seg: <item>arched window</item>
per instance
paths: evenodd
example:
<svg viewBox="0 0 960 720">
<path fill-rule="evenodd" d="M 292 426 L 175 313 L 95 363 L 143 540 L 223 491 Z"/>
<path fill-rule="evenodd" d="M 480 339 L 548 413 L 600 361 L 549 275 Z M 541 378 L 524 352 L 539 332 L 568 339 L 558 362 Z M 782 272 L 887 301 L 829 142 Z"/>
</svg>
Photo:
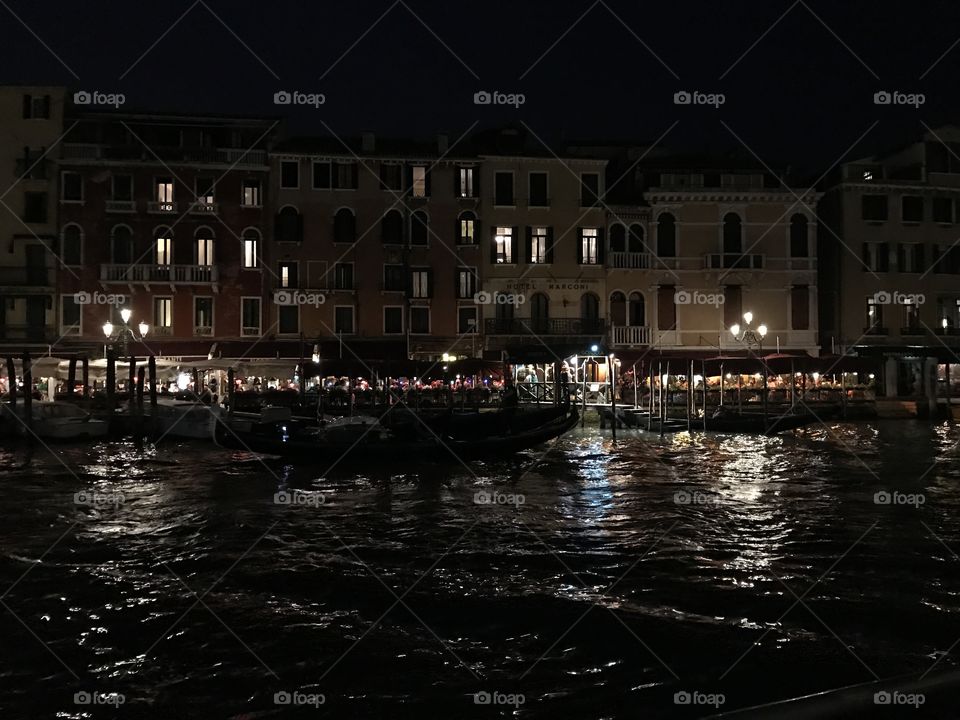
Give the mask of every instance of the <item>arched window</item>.
<svg viewBox="0 0 960 720">
<path fill-rule="evenodd" d="M 535 333 L 543 333 L 547 332 L 549 325 L 549 299 L 544 293 L 536 293 L 530 298 L 531 328 Z"/>
<path fill-rule="evenodd" d="M 460 214 L 457 223 L 457 244 L 462 245 L 472 245 L 476 244 L 477 228 L 477 219 L 475 213 L 466 211 Z"/>
<path fill-rule="evenodd" d="M 670 213 L 663 213 L 658 217 L 657 232 L 657 254 L 659 257 L 668 258 L 676 257 L 676 224 L 675 217 Z"/>
<path fill-rule="evenodd" d="M 334 242 L 339 243 L 353 243 L 356 238 L 356 219 L 354 213 L 348 208 L 340 208 L 336 213 L 334 217 Z"/>
<path fill-rule="evenodd" d="M 300 242 L 302 239 L 302 220 L 301 216 L 296 208 L 291 206 L 286 206 L 280 210 L 276 217 L 275 237 L 278 242 Z"/>
<path fill-rule="evenodd" d="M 609 301 L 609 305 L 610 325 L 619 327 L 627 324 L 626 303 L 626 298 L 623 292 L 617 291 L 611 294 Z"/>
<path fill-rule="evenodd" d="M 113 264 L 121 264 L 128 265 L 133 263 L 136 259 L 134 255 L 134 247 L 133 234 L 131 228 L 125 225 L 117 225 L 112 228 L 111 233 L 111 260 Z"/>
<path fill-rule="evenodd" d="M 198 228 L 195 234 L 194 251 L 194 264 L 204 266 L 210 266 L 214 265 L 214 233 L 209 227 L 203 226 Z"/>
<path fill-rule="evenodd" d="M 599 319 L 599 299 L 594 293 L 585 293 L 581 296 L 580 307 L 580 316 L 585 325 L 595 324 Z"/>
<path fill-rule="evenodd" d="M 384 244 L 403 244 L 403 218 L 399 211 L 394 209 L 387 212 L 383 217 L 381 223 L 381 237 Z"/>
<path fill-rule="evenodd" d="M 629 227 L 628 246 L 628 251 L 632 253 L 639 253 L 645 251 L 644 238 L 644 229 L 642 225 L 635 223 Z"/>
<path fill-rule="evenodd" d="M 742 242 L 742 224 L 739 215 L 735 213 L 727 213 L 723 219 L 723 253 L 727 255 L 740 255 L 743 249 Z"/>
<path fill-rule="evenodd" d="M 618 223 L 611 226 L 610 231 L 610 248 L 611 252 L 622 252 L 626 251 L 626 232 L 625 227 L 621 224 Z"/>
<path fill-rule="evenodd" d="M 62 263 L 67 266 L 78 266 L 82 264 L 82 247 L 83 235 L 81 227 L 73 222 L 63 227 L 61 234 L 61 254 L 60 258 Z"/>
<path fill-rule="evenodd" d="M 808 231 L 808 221 L 805 215 L 797 213 L 792 216 L 790 222 L 790 251 L 791 257 L 800 258 L 808 257 L 809 252 Z"/>
<path fill-rule="evenodd" d="M 428 245 L 428 218 L 425 212 L 417 210 L 411 216 L 411 222 L 410 245 Z"/>
<path fill-rule="evenodd" d="M 628 325 L 636 327 L 641 327 L 646 325 L 645 314 L 645 301 L 644 297 L 641 293 L 634 291 L 629 295 L 628 310 Z"/>
<path fill-rule="evenodd" d="M 168 227 L 162 226 L 157 228 L 154 234 L 154 241 L 153 264 L 160 266 L 170 266 L 173 262 L 173 237 L 172 230 Z"/>
</svg>

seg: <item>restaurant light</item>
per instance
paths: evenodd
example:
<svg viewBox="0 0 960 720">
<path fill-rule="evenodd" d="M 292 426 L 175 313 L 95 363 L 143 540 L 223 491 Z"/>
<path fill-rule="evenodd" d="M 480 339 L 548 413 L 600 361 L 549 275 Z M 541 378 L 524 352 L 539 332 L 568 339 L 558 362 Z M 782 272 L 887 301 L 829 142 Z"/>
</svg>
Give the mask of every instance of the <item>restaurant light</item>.
<svg viewBox="0 0 960 720">
<path fill-rule="evenodd" d="M 764 338 L 767 333 L 767 326 L 763 324 L 759 325 L 757 330 L 760 336 Z"/>
<path fill-rule="evenodd" d="M 753 318 L 753 313 L 749 311 L 748 311 L 743 314 L 743 318 L 745 322 L 749 325 L 752 322 Z"/>
<path fill-rule="evenodd" d="M 132 311 L 128 308 L 123 308 L 120 312 L 121 317 L 124 323 L 128 323 L 132 315 Z"/>
<path fill-rule="evenodd" d="M 818 372 L 813 372 L 812 375 L 814 381 L 816 382 L 818 381 L 820 377 L 820 373 Z"/>
<path fill-rule="evenodd" d="M 141 337 L 145 337 L 148 333 L 149 327 L 145 322 L 141 321 L 138 326 Z"/>
<path fill-rule="evenodd" d="M 730 328 L 730 332 L 735 336 L 739 335 L 740 331 L 740 325 L 735 323 Z"/>
<path fill-rule="evenodd" d="M 182 372 L 178 375 L 176 385 L 181 391 L 186 390 L 190 383 L 191 379 L 190 375 L 186 373 Z"/>
<path fill-rule="evenodd" d="M 598 345 L 594 344 L 592 345 L 591 345 L 590 349 L 592 353 L 596 353 L 600 350 L 599 349 Z"/>
<path fill-rule="evenodd" d="M 320 362 L 319 345 L 316 343 L 313 347 L 313 351 L 311 357 L 311 359 L 314 364 L 318 364 Z"/>
<path fill-rule="evenodd" d="M 948 325 L 948 321 L 947 318 L 943 318 L 941 322 L 942 322 L 942 327 L 943 329 L 947 329 Z"/>
<path fill-rule="evenodd" d="M 114 327 L 112 323 L 108 321 L 107 323 L 106 321 L 102 327 L 105 336 L 109 338 L 113 333 Z"/>
</svg>

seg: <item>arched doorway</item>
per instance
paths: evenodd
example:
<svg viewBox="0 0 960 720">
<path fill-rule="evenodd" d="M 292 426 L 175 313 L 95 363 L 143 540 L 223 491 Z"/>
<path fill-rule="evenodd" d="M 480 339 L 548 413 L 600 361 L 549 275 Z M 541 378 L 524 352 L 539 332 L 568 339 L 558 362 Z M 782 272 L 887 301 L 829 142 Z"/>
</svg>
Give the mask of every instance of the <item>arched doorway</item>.
<svg viewBox="0 0 960 720">
<path fill-rule="evenodd" d="M 581 296 L 580 305 L 581 332 L 586 333 L 594 333 L 599 331 L 599 297 L 592 293 L 585 293 Z"/>
<path fill-rule="evenodd" d="M 627 311 L 626 296 L 621 292 L 617 291 L 611 294 L 609 301 L 609 310 L 610 324 L 615 327 L 623 326 L 627 324 Z"/>
<path fill-rule="evenodd" d="M 531 311 L 531 329 L 536 333 L 546 333 L 549 326 L 549 299 L 544 293 L 536 293 L 530 298 Z"/>
</svg>

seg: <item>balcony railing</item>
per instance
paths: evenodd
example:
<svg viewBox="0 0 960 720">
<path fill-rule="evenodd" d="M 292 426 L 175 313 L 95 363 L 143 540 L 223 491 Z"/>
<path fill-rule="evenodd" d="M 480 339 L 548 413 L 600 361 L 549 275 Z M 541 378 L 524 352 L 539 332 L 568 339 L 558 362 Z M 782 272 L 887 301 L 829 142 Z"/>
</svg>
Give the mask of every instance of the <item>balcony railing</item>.
<svg viewBox="0 0 960 720">
<path fill-rule="evenodd" d="M 136 211 L 136 203 L 132 200 L 107 200 L 105 203 L 105 208 L 107 212 L 118 213 L 132 213 Z"/>
<path fill-rule="evenodd" d="M 192 214 L 216 214 L 218 210 L 218 204 L 214 202 L 199 201 L 191 204 L 189 211 Z"/>
<path fill-rule="evenodd" d="M 617 251 L 608 253 L 608 267 L 614 268 L 633 269 L 650 269 L 650 254 L 642 252 L 627 252 Z"/>
<path fill-rule="evenodd" d="M 193 148 L 156 146 L 149 149 L 140 144 L 124 146 L 87 143 L 64 143 L 61 152 L 61 159 L 79 160 L 120 159 L 137 160 L 156 164 L 158 156 L 162 161 L 182 161 L 206 163 L 221 163 L 265 166 L 267 162 L 266 150 L 259 149 L 229 148 Z"/>
<path fill-rule="evenodd" d="M 148 213 L 157 213 L 164 214 L 175 213 L 177 210 L 177 203 L 170 201 L 150 201 L 148 204 Z"/>
<path fill-rule="evenodd" d="M 194 326 L 194 336 L 213 336 L 213 328 L 210 326 Z"/>
<path fill-rule="evenodd" d="M 604 320 L 568 319 L 514 318 L 512 319 L 486 319 L 485 324 L 485 330 L 488 335 L 552 335 L 585 336 L 602 335 L 605 329 Z"/>
<path fill-rule="evenodd" d="M 104 264 L 101 268 L 101 281 L 106 282 L 184 284 L 210 284 L 218 281 L 218 267 L 209 265 L 178 265 Z"/>
<path fill-rule="evenodd" d="M 24 340 L 30 342 L 49 342 L 59 336 L 54 327 L 50 326 L 31 325 L 21 324 L 0 324 L 0 337 L 8 341 L 19 340 Z"/>
<path fill-rule="evenodd" d="M 610 341 L 612 345 L 619 346 L 627 346 L 650 345 L 650 328 L 646 326 L 611 326 L 610 331 Z"/>
<path fill-rule="evenodd" d="M 763 269 L 764 265 L 764 255 L 760 254 L 726 253 L 721 254 L 707 254 L 704 259 L 706 269 Z"/>
<path fill-rule="evenodd" d="M 52 286 L 52 273 L 50 269 L 45 267 L 0 267 L 0 286 L 13 287 L 48 287 Z"/>
</svg>

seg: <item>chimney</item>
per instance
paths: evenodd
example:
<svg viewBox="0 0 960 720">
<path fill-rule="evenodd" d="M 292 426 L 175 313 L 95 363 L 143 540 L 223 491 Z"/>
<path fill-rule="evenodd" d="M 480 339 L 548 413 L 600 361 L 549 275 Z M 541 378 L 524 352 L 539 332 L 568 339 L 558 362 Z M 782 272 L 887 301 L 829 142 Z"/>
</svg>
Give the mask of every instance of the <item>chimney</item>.
<svg viewBox="0 0 960 720">
<path fill-rule="evenodd" d="M 437 148 L 439 154 L 443 154 L 447 152 L 449 148 L 449 139 L 447 134 L 438 134 L 437 139 Z"/>
<path fill-rule="evenodd" d="M 372 153 L 375 149 L 375 137 L 374 133 L 366 132 L 361 135 L 361 151 L 367 153 Z"/>
</svg>

